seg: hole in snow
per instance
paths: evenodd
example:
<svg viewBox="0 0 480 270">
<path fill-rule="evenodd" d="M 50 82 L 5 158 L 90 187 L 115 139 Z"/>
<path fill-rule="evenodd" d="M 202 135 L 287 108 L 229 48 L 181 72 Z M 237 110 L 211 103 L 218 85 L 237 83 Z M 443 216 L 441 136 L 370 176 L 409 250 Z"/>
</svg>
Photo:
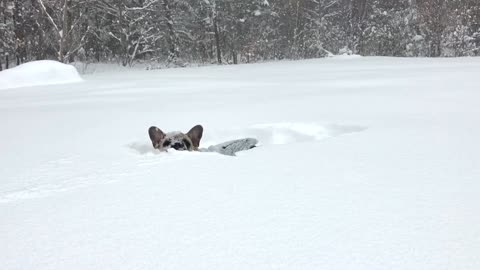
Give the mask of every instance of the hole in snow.
<svg viewBox="0 0 480 270">
<path fill-rule="evenodd" d="M 323 125 L 312 123 L 271 123 L 269 124 L 261 124 L 255 125 L 242 129 L 238 128 L 222 130 L 209 129 L 205 126 L 204 138 L 201 143 L 201 148 L 207 148 L 210 146 L 220 144 L 227 141 L 245 138 L 254 138 L 258 140 L 260 145 L 280 145 L 304 142 L 319 141 L 328 138 L 339 136 L 345 134 L 364 131 L 367 127 L 346 125 L 338 125 L 334 124 L 328 125 Z M 159 150 L 153 148 L 147 137 L 146 142 L 135 142 L 128 145 L 128 147 L 137 153 L 144 155 L 149 154 L 161 154 Z"/>
</svg>

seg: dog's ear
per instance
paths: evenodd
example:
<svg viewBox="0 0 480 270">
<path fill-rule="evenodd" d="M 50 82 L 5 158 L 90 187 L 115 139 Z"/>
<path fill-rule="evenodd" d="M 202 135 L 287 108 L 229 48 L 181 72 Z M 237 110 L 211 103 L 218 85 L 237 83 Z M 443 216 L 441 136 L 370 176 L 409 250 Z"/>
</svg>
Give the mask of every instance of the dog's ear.
<svg viewBox="0 0 480 270">
<path fill-rule="evenodd" d="M 159 148 L 160 148 L 162 140 L 164 139 L 166 135 L 157 127 L 153 126 L 151 127 L 150 127 L 148 131 L 150 139 L 151 139 L 153 147 L 158 149 Z"/>
<path fill-rule="evenodd" d="M 193 146 L 193 150 L 198 150 L 199 145 L 203 134 L 203 127 L 200 125 L 196 125 L 186 134 L 190 139 L 192 142 Z"/>
</svg>

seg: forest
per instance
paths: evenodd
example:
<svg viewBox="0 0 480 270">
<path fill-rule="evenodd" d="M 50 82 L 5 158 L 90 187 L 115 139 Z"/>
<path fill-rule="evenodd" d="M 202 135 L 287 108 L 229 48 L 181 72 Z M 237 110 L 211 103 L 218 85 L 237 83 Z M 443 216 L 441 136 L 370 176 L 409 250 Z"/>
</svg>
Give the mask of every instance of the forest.
<svg viewBox="0 0 480 270">
<path fill-rule="evenodd" d="M 0 0 L 0 68 L 8 68 L 28 61 L 53 59 L 66 63 L 75 61 L 86 62 L 116 62 L 127 67 L 138 61 L 151 61 L 173 66 L 183 66 L 193 63 L 233 64 L 286 59 L 306 59 L 342 54 L 356 54 L 366 56 L 425 57 L 455 57 L 480 55 L 480 1 L 476 0 Z"/>
</svg>

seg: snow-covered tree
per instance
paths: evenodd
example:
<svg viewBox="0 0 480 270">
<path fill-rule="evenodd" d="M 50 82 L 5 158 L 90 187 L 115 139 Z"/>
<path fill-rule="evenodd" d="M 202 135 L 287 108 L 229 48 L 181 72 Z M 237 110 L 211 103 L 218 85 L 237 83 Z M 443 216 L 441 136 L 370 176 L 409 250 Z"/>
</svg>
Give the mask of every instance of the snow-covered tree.
<svg viewBox="0 0 480 270">
<path fill-rule="evenodd" d="M 58 60 L 62 62 L 66 62 L 73 61 L 73 55 L 85 46 L 90 29 L 86 20 L 89 18 L 88 8 L 93 4 L 94 0 L 36 0 L 43 16 L 46 22 L 41 26 L 47 35 L 53 37 L 47 41 L 56 52 Z"/>
<path fill-rule="evenodd" d="M 11 1 L 1 0 L 0 5 L 0 70 L 4 69 L 3 68 L 3 64 L 7 69 L 9 66 L 9 56 L 14 55 L 15 49 L 15 39 L 13 21 L 13 4 Z"/>
<path fill-rule="evenodd" d="M 407 31 L 412 29 L 409 24 L 409 10 L 410 12 L 409 0 L 373 0 L 368 3 L 367 10 L 367 15 L 364 20 L 365 26 L 363 27 L 362 38 L 360 41 L 360 53 L 364 55 L 379 55 L 404 56 L 406 51 L 405 49 L 410 40 L 410 33 Z"/>
<path fill-rule="evenodd" d="M 275 59 L 302 59 L 347 53 L 370 55 L 427 57 L 450 56 L 471 56 L 480 55 L 480 1 L 476 0 L 0 0 L 0 68 L 6 67 L 6 59 L 10 60 L 10 66 L 27 61 L 42 59 L 55 59 L 66 62 L 78 59 L 84 61 L 117 61 L 125 65 L 131 65 L 140 60 L 158 61 L 171 66 L 182 66 L 189 62 L 228 63 L 251 62 Z"/>
<path fill-rule="evenodd" d="M 470 56 L 478 54 L 478 26 L 480 23 L 476 9 L 475 2 L 467 0 L 452 0 L 446 4 L 448 5 L 450 11 L 448 15 L 448 19 L 442 41 L 442 45 L 443 49 L 442 54 L 444 56 Z"/>
<path fill-rule="evenodd" d="M 306 2 L 305 18 L 306 20 L 304 33 L 305 37 L 304 54 L 305 58 L 319 57 L 336 54 L 343 48 L 348 45 L 346 41 L 348 30 L 342 22 L 349 14 L 348 9 L 344 8 L 346 1 L 334 0 L 314 0 Z"/>
</svg>

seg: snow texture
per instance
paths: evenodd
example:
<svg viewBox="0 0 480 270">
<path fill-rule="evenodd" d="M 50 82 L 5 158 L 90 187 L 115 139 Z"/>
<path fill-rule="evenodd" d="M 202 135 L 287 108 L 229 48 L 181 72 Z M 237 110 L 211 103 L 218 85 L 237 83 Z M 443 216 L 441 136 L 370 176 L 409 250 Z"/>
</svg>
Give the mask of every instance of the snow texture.
<svg viewBox="0 0 480 270">
<path fill-rule="evenodd" d="M 0 98 L 0 269 L 70 269 L 183 269 L 340 269 L 351 270 L 400 269 L 405 270 L 480 269 L 480 142 L 478 74 L 480 70 L 480 58 L 441 59 L 346 57 L 329 59 L 245 65 L 145 71 L 114 72 L 88 75 L 81 84 L 55 85 L 1 90 Z M 187 130 L 197 124 L 204 126 L 201 148 L 240 138 L 257 138 L 260 146 L 240 153 L 234 157 L 212 153 L 173 151 L 162 153 L 153 149 L 146 130 L 154 124 L 163 130 Z"/>
<path fill-rule="evenodd" d="M 47 60 L 42 60 L 40 61 L 29 62 L 10 69 L 5 70 L 0 72 L 0 89 L 13 88 L 41 85 L 61 84 L 70 83 L 81 82 L 82 80 L 75 67 L 55 61 Z"/>
</svg>

